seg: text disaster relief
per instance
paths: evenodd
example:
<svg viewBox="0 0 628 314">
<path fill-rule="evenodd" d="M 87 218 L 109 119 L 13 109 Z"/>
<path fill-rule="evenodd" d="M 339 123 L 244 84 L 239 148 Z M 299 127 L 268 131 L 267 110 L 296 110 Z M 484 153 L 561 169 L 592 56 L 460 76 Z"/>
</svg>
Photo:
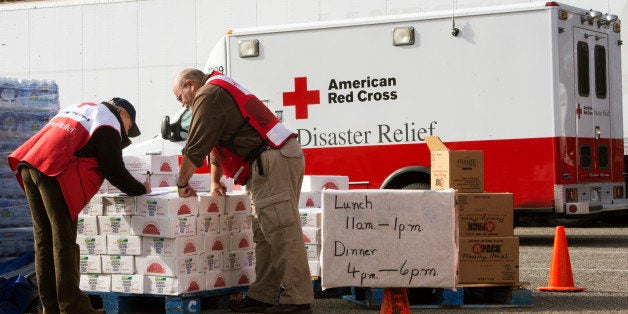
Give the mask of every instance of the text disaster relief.
<svg viewBox="0 0 628 314">
<path fill-rule="evenodd" d="M 301 145 L 305 147 L 315 147 L 345 145 L 361 145 L 395 143 L 408 143 L 420 141 L 424 141 L 424 136 L 433 135 L 438 121 L 430 121 L 424 126 L 420 126 L 413 122 L 406 122 L 401 125 L 394 126 L 385 123 L 377 124 L 374 129 L 348 129 L 340 131 L 324 132 L 318 131 L 316 127 L 296 129 Z M 358 103 L 398 100 L 399 95 L 397 89 L 397 77 L 388 77 L 374 78 L 367 76 L 366 78 L 351 80 L 339 80 L 334 78 L 330 79 L 327 90 L 327 99 L 329 104 Z M 296 106 L 296 119 L 307 119 L 307 105 L 320 104 L 319 90 L 307 91 L 302 85 L 307 84 L 307 77 L 295 78 L 295 92 L 284 92 L 284 106 Z"/>
</svg>

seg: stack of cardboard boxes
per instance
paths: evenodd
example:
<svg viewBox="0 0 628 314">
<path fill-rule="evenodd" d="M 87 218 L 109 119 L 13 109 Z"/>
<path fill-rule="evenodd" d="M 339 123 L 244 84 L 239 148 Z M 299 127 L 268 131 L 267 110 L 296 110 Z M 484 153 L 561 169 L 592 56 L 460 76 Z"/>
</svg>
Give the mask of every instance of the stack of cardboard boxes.
<svg viewBox="0 0 628 314">
<path fill-rule="evenodd" d="M 322 226 L 322 209 L 321 205 L 322 191 L 326 189 L 344 190 L 348 190 L 349 180 L 347 176 L 331 176 L 319 175 L 315 176 L 309 175 L 304 177 L 299 202 L 299 209 L 302 225 L 303 234 L 311 275 L 313 279 L 317 279 L 321 273 L 321 256 L 322 234 L 321 230 Z"/>
<path fill-rule="evenodd" d="M 459 239 L 458 271 L 457 278 L 458 284 L 513 284 L 519 282 L 519 239 L 513 236 L 513 193 L 484 193 L 484 159 L 483 152 L 469 150 L 451 151 L 442 143 L 438 137 L 430 136 L 425 139 L 431 152 L 431 188 L 435 190 L 452 189 L 457 190 L 457 207 Z"/>
<path fill-rule="evenodd" d="M 78 220 L 77 242 L 81 250 L 81 289 L 89 291 L 177 295 L 182 293 L 247 285 L 254 280 L 254 257 L 250 200 L 246 194 L 229 194 L 225 196 L 200 195 L 196 198 L 180 198 L 175 192 L 166 194 L 132 197 L 115 194 L 100 194 L 94 197 L 88 206 L 82 211 Z M 147 156 L 130 167 L 137 173 L 179 172 L 176 158 L 164 165 L 163 156 Z"/>
</svg>

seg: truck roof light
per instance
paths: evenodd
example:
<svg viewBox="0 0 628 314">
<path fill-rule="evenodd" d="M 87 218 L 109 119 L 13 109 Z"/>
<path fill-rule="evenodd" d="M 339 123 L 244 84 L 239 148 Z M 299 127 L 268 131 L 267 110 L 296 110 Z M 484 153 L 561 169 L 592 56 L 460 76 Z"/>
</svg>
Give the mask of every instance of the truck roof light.
<svg viewBox="0 0 628 314">
<path fill-rule="evenodd" d="M 560 5 L 556 2 L 552 1 L 550 2 L 546 2 L 545 5 L 547 7 L 554 6 L 558 6 Z"/>
<path fill-rule="evenodd" d="M 243 40 L 239 41 L 239 56 L 242 58 L 256 57 L 259 56 L 259 41 L 256 39 L 252 40 Z"/>
<path fill-rule="evenodd" d="M 414 43 L 414 27 L 410 26 L 411 27 L 400 27 L 394 28 L 392 33 L 393 39 L 393 45 L 396 46 L 409 45 L 413 45 Z"/>
<path fill-rule="evenodd" d="M 593 22 L 600 18 L 602 15 L 602 13 L 598 11 L 595 11 L 591 9 L 592 10 L 587 11 L 581 18 L 581 24 L 583 24 L 586 22 L 588 22 L 591 26 L 593 23 Z"/>
</svg>

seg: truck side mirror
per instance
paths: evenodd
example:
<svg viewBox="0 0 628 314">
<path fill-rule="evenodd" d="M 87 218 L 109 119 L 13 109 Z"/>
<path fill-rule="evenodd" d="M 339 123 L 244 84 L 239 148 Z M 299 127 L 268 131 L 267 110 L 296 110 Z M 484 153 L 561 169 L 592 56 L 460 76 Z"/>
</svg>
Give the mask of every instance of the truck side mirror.
<svg viewBox="0 0 628 314">
<path fill-rule="evenodd" d="M 163 139 L 170 140 L 172 136 L 172 129 L 170 124 L 170 120 L 169 116 L 164 116 L 162 120 L 161 127 L 161 135 Z"/>
</svg>

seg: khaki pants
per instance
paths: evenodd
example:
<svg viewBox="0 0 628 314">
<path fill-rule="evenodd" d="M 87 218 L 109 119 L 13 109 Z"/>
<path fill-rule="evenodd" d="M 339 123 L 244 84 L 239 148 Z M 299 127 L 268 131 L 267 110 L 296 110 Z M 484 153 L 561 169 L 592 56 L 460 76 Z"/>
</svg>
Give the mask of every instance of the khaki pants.
<svg viewBox="0 0 628 314">
<path fill-rule="evenodd" d="M 90 313 L 92 308 L 89 298 L 79 288 L 80 275 L 79 264 L 79 247 L 76 241 L 76 235 L 77 227 L 76 220 L 71 220 L 61 189 L 56 179 L 45 175 L 36 169 L 28 167 L 20 167 L 20 173 L 23 179 L 25 191 L 29 204 L 33 222 L 35 254 L 35 266 L 39 295 L 45 314 L 67 313 L 69 314 Z"/>
<path fill-rule="evenodd" d="M 247 191 L 252 200 L 254 214 L 253 225 L 256 259 L 256 280 L 249 286 L 249 296 L 254 299 L 272 304 L 280 303 L 285 304 L 308 304 L 314 301 L 313 291 L 298 209 L 298 203 L 304 171 L 304 157 L 300 144 L 294 139 L 290 139 L 281 149 L 270 149 L 260 155 L 264 175 L 260 175 L 257 161 L 252 163 L 251 172 L 251 177 L 246 185 Z M 280 288 L 284 289 L 280 295 Z"/>
</svg>

